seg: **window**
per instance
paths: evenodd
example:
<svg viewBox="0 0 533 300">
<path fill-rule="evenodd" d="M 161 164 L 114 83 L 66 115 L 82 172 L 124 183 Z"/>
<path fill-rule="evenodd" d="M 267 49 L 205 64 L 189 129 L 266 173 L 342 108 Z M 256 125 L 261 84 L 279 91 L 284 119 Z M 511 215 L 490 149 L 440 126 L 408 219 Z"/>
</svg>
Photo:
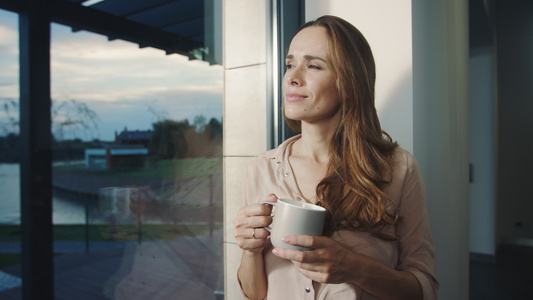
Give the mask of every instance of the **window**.
<svg viewBox="0 0 533 300">
<path fill-rule="evenodd" d="M 221 29 L 220 1 L 151 1 L 147 7 L 145 1 L 120 7 L 117 1 L 88 2 L 84 11 L 79 4 L 65 5 L 66 11 L 77 16 L 51 16 L 52 21 L 63 20 L 51 25 L 50 70 L 52 151 L 54 296 L 58 299 L 70 299 L 74 295 L 84 295 L 91 299 L 130 299 L 134 296 L 150 299 L 166 299 L 179 294 L 186 298 L 212 299 L 223 295 L 222 214 L 222 116 L 223 72 L 220 59 Z M 21 260 L 1 269 L 20 284 L 3 290 L 0 279 L 0 293 L 20 298 Z M 84 30 L 85 19 L 102 12 L 117 18 L 99 19 L 105 26 L 94 28 L 95 33 Z M 156 33 L 164 38 L 187 32 L 180 43 L 170 44 L 159 43 Z M 121 22 L 146 31 L 146 35 L 121 29 Z M 0 99 L 8 97 L 18 100 L 18 95 L 8 96 L 2 85 Z M 6 26 L 17 32 L 16 14 L 0 11 L 15 16 L 15 23 Z M 5 210 L 0 210 L 0 220 L 6 219 Z M 3 243 L 7 238 L 6 231 L 1 231 Z M 0 52 L 2 65 L 7 54 Z M 1 28 L 6 28 L 3 15 Z M 106 28 L 114 23 L 118 28 Z"/>
<path fill-rule="evenodd" d="M 4 38 L 0 39 L 0 170 L 0 192 L 2 196 L 0 203 L 0 298 L 5 291 L 14 290 L 11 294 L 20 297 L 20 287 L 22 282 L 20 278 L 20 265 L 21 261 L 20 248 L 20 194 L 18 154 L 20 150 L 18 135 L 19 130 L 18 125 L 19 114 L 18 109 L 19 88 L 18 81 L 18 34 L 17 25 L 18 19 L 16 14 L 0 10 L 0 35 Z"/>
</svg>

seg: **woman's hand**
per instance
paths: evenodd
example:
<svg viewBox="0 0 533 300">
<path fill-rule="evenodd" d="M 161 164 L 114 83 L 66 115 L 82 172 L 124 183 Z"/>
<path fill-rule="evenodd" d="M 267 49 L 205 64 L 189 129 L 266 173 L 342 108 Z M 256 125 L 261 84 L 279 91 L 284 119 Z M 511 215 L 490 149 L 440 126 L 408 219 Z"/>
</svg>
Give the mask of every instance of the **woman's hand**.
<svg viewBox="0 0 533 300">
<path fill-rule="evenodd" d="M 313 248 L 313 251 L 301 251 L 289 249 L 277 248 L 273 249 L 273 254 L 281 258 L 291 260 L 302 275 L 317 282 L 334 284 L 343 283 L 352 283 L 357 285 L 367 292 L 381 299 L 422 299 L 422 292 L 420 284 L 414 275 L 408 271 L 396 270 L 368 256 L 354 251 L 342 243 L 327 237 L 318 237 L 300 235 L 296 236 L 288 236 L 283 239 L 285 243 Z"/>
<path fill-rule="evenodd" d="M 271 211 L 273 206 L 261 204 L 252 204 L 241 208 L 238 212 L 235 227 L 234 235 L 237 241 L 237 245 L 243 250 L 255 253 L 263 250 L 266 245 L 266 240 L 270 233 L 263 227 L 270 225 L 272 221 Z M 275 202 L 278 198 L 272 194 L 266 197 L 265 201 Z"/>
<path fill-rule="evenodd" d="M 352 281 L 355 274 L 353 267 L 343 263 L 347 255 L 359 255 L 343 244 L 328 237 L 317 237 L 311 236 L 299 235 L 297 236 L 288 236 L 282 239 L 284 243 L 312 248 L 312 251 L 302 251 L 280 248 L 274 248 L 273 254 L 284 259 L 291 260 L 298 269 L 301 274 L 308 278 L 318 282 L 336 284 Z"/>
</svg>

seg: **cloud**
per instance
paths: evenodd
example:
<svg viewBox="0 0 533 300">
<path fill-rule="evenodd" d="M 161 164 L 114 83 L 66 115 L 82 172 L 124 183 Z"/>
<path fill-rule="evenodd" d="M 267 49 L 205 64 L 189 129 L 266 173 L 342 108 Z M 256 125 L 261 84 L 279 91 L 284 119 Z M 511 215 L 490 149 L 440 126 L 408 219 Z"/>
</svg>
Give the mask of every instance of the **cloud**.
<svg viewBox="0 0 533 300">
<path fill-rule="evenodd" d="M 0 40 L 0 54 L 18 54 L 18 32 L 17 28 L 18 24 L 16 18 L 8 18 L 9 15 L 4 12 L 0 12 L 0 16 L 2 20 L 0 22 L 0 36 L 2 37 Z M 13 40 L 15 43 L 14 45 Z"/>
<path fill-rule="evenodd" d="M 176 94 L 189 92 L 214 93 L 220 94 L 223 88 L 223 70 L 221 66 L 213 65 L 200 61 L 190 61 L 185 57 L 178 55 L 166 55 L 163 51 L 150 48 L 139 49 L 136 44 L 118 40 L 109 42 L 105 37 L 91 33 L 83 32 L 71 33 L 67 26 L 54 25 L 52 48 L 52 88 L 53 98 L 71 98 L 86 101 L 106 101 L 115 102 L 125 99 L 153 99 L 171 97 L 176 98 Z"/>
<path fill-rule="evenodd" d="M 19 92 L 18 83 L 19 64 L 18 57 L 18 44 L 17 15 L 9 12 L 0 10 L 0 88 L 0 97 L 18 97 Z"/>
<path fill-rule="evenodd" d="M 105 36 L 83 31 L 73 33 L 69 27 L 53 24 L 52 29 L 51 54 L 51 89 L 53 101 L 76 100 L 85 104 L 98 115 L 99 120 L 98 131 L 95 136 L 80 138 L 98 138 L 106 140 L 113 139 L 115 131 L 120 131 L 127 127 L 132 130 L 137 129 L 151 129 L 152 123 L 163 117 L 178 120 L 188 119 L 192 122 L 195 116 L 202 115 L 208 118 L 222 118 L 223 80 L 223 67 L 201 61 L 191 61 L 186 57 L 179 55 L 166 55 L 164 51 L 151 48 L 140 49 L 138 45 L 120 40 L 108 41 Z M 16 15 L 12 13 L 6 20 L 4 12 L 0 10 L 0 86 L 0 97 L 18 98 L 18 37 Z"/>
</svg>

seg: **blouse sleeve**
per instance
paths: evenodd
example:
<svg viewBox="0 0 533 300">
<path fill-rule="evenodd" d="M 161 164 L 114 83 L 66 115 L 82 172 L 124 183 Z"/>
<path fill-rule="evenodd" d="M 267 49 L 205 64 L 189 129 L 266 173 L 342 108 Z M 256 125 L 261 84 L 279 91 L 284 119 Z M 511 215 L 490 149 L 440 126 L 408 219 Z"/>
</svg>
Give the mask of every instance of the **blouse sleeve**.
<svg viewBox="0 0 533 300">
<path fill-rule="evenodd" d="M 397 230 L 398 235 L 399 259 L 397 269 L 411 272 L 418 280 L 422 288 L 423 294 L 423 299 L 437 299 L 437 293 L 439 284 L 435 276 L 435 251 L 432 238 L 430 232 L 430 226 L 428 217 L 426 193 L 419 166 L 415 159 L 409 154 L 407 157 L 407 167 L 405 170 L 405 177 L 399 205 L 399 214 L 403 217 Z"/>
</svg>

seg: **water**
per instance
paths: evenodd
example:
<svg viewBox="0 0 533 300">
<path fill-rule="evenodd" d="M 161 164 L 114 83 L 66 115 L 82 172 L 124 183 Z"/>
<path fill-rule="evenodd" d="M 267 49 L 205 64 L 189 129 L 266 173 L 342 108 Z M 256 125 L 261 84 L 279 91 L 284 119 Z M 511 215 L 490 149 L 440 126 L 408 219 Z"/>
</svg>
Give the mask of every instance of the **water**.
<svg viewBox="0 0 533 300">
<path fill-rule="evenodd" d="M 0 224 L 20 224 L 20 169 L 18 164 L 0 164 Z M 91 198 L 58 191 L 54 191 L 53 200 L 53 220 L 54 224 L 85 224 L 86 208 L 86 203 L 92 203 Z"/>
</svg>

